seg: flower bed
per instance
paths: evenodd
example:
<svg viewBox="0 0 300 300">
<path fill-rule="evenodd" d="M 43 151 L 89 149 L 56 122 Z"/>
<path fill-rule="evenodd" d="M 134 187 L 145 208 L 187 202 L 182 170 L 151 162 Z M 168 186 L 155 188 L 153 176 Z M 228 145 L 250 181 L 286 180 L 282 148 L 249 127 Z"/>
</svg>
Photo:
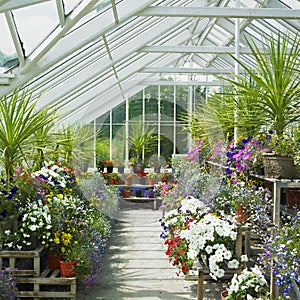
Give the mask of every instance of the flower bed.
<svg viewBox="0 0 300 300">
<path fill-rule="evenodd" d="M 75 170 L 55 164 L 48 165 L 33 173 L 26 173 L 22 168 L 16 176 L 9 196 L 11 201 L 14 205 L 10 207 L 2 207 L 2 220 L 14 213 L 17 226 L 13 230 L 4 227 L 0 232 L 0 236 L 4 249 L 13 250 L 25 250 L 32 246 L 41 245 L 54 254 L 63 255 L 66 260 L 77 260 L 76 272 L 78 278 L 87 284 L 91 284 L 97 277 L 99 273 L 104 249 L 110 234 L 111 218 L 117 209 L 118 201 L 116 190 L 106 186 L 100 174 L 75 174 Z M 34 237 L 37 244 L 31 245 Z M 7 197 L 4 192 L 3 197 Z"/>
</svg>

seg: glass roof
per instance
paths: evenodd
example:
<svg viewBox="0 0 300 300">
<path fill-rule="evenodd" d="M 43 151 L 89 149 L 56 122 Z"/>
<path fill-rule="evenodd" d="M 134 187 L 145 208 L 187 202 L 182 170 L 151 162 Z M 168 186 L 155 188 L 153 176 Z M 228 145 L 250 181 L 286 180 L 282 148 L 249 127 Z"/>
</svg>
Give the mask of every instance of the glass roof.
<svg viewBox="0 0 300 300">
<path fill-rule="evenodd" d="M 244 52 L 239 55 L 248 65 L 255 63 L 247 51 L 246 40 L 252 39 L 259 45 L 264 39 L 280 31 L 295 37 L 300 28 L 300 2 L 296 0 L 272 1 L 248 0 L 167 0 L 163 1 L 147 0 L 120 0 L 116 1 L 90 0 L 0 0 L 0 70 L 0 95 L 10 94 L 17 87 L 27 87 L 33 91 L 34 98 L 42 94 L 38 102 L 39 107 L 55 104 L 64 112 L 71 112 L 63 119 L 67 123 L 78 122 L 89 122 L 145 87 L 148 83 L 159 84 L 160 78 L 173 78 L 179 84 L 185 83 L 207 85 L 212 81 L 219 82 L 218 76 L 224 74 L 230 76 L 234 71 L 234 61 L 227 53 L 234 54 L 236 42 Z M 236 35 L 236 17 L 239 17 L 239 36 Z"/>
</svg>

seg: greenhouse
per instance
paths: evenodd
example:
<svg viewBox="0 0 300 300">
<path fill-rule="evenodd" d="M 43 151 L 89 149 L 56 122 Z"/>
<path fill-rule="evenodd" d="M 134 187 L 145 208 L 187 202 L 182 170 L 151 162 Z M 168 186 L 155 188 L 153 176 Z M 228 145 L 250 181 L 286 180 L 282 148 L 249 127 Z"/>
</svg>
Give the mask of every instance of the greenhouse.
<svg viewBox="0 0 300 300">
<path fill-rule="evenodd" d="M 0 171 L 0 299 L 102 299 L 109 300 L 130 299 L 265 300 L 300 299 L 300 128 L 299 124 L 300 114 L 300 2 L 296 0 L 143 0 L 0 0 Z"/>
</svg>

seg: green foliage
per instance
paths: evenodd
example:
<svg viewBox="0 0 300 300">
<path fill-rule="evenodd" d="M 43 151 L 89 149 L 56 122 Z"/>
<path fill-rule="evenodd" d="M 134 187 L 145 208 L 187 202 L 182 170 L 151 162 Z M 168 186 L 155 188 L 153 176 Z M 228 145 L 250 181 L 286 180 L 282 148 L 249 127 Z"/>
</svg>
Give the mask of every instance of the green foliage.
<svg viewBox="0 0 300 300">
<path fill-rule="evenodd" d="M 9 188 L 11 177 L 16 167 L 26 156 L 27 151 L 31 146 L 32 141 L 34 141 L 34 135 L 43 127 L 52 122 L 55 117 L 54 114 L 49 113 L 48 109 L 44 109 L 39 111 L 35 110 L 36 103 L 31 101 L 31 94 L 26 90 L 21 91 L 15 90 L 11 97 L 5 96 L 0 100 L 0 147 L 1 159 L 6 173 L 7 185 Z"/>
<path fill-rule="evenodd" d="M 251 115 L 247 118 L 251 124 L 257 124 L 257 127 L 262 124 L 268 127 L 272 127 L 278 136 L 282 136 L 287 127 L 298 121 L 300 116 L 300 100 L 299 95 L 300 91 L 299 70 L 300 41 L 298 37 L 291 37 L 287 35 L 282 35 L 279 33 L 277 37 L 271 37 L 269 41 L 263 44 L 263 50 L 260 50 L 258 46 L 251 40 L 247 40 L 247 44 L 250 49 L 255 62 L 255 67 L 250 67 L 238 59 L 232 56 L 244 69 L 248 74 L 248 76 L 235 76 L 236 79 L 222 78 L 231 83 L 235 90 L 237 104 L 245 99 L 255 102 L 257 115 Z"/>
<path fill-rule="evenodd" d="M 136 124 L 132 125 L 129 130 L 129 147 L 133 152 L 135 156 L 138 161 L 142 159 L 142 152 L 149 153 L 154 147 L 157 140 L 157 136 L 153 134 L 153 130 L 149 130 L 148 126 L 142 124 L 141 120 Z"/>
</svg>

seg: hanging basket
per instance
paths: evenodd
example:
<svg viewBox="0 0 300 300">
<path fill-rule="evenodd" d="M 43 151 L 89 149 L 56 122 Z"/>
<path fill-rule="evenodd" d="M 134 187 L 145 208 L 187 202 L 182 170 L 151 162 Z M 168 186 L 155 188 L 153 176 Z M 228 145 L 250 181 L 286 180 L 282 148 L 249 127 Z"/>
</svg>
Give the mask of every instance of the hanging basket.
<svg viewBox="0 0 300 300">
<path fill-rule="evenodd" d="M 272 153 L 265 153 L 263 156 L 263 161 L 265 177 L 269 178 L 282 179 L 291 179 L 296 177 L 296 169 L 295 167 L 293 158 L 289 156 L 280 155 Z"/>
</svg>

